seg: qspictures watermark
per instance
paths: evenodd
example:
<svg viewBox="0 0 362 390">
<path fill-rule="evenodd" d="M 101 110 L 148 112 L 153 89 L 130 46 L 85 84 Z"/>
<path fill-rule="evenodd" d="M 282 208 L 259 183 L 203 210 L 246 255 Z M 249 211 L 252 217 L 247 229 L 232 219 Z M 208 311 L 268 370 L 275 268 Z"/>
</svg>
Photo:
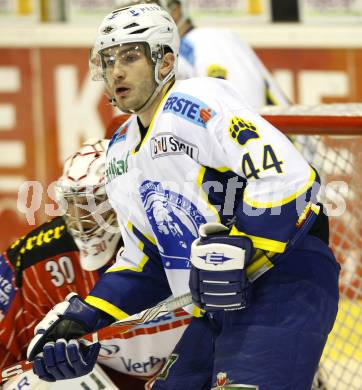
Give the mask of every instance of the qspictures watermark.
<svg viewBox="0 0 362 390">
<path fill-rule="evenodd" d="M 297 191 L 297 188 L 289 188 L 285 194 L 276 188 L 270 187 L 268 189 L 270 195 L 267 207 L 254 207 L 243 200 L 240 195 L 243 189 L 243 184 L 231 178 L 226 184 L 215 181 L 205 182 L 198 192 L 194 192 L 191 200 L 198 210 L 205 209 L 205 199 L 211 199 L 211 195 L 218 194 L 221 201 L 213 203 L 213 209 L 229 218 L 234 217 L 236 208 L 242 207 L 242 212 L 247 215 L 256 217 L 268 213 L 275 215 L 281 215 L 283 207 L 274 194 L 286 196 L 291 192 Z M 38 181 L 25 181 L 19 188 L 17 200 L 17 208 L 25 217 L 29 225 L 36 225 L 35 214 L 43 207 L 46 215 L 51 218 L 64 215 L 67 211 L 69 205 L 64 197 L 59 198 L 56 188 L 57 182 L 53 182 L 46 188 Z M 347 200 L 354 197 L 345 181 L 332 181 L 323 186 L 317 185 L 311 188 L 309 195 L 312 199 L 318 197 L 323 204 L 323 212 L 330 217 L 341 217 L 347 210 Z M 92 213 L 99 224 L 107 230 L 107 225 L 101 216 L 112 208 L 107 200 L 97 205 L 92 196 L 86 197 L 87 203 L 82 202 L 76 205 L 82 209 Z M 174 192 L 181 194 L 189 193 L 191 183 L 186 181 L 183 186 L 179 183 L 169 182 L 165 183 L 165 188 L 172 188 Z M 301 196 L 296 199 L 295 204 L 298 215 L 302 213 L 309 200 Z M 129 217 L 142 214 L 142 210 L 132 210 L 129 204 L 120 204 L 119 207 L 124 207 Z M 257 193 L 263 190 L 261 183 L 258 188 L 253 188 L 253 192 Z M 137 192 L 128 194 L 129 198 L 140 196 Z M 54 202 L 44 203 L 46 195 Z"/>
<path fill-rule="evenodd" d="M 94 194 L 94 187 L 84 187 L 81 192 L 68 193 L 64 194 L 57 190 L 57 181 L 50 184 L 45 192 L 42 183 L 35 181 L 25 181 L 19 188 L 17 203 L 18 210 L 23 213 L 29 225 L 35 225 L 36 221 L 35 214 L 43 207 L 46 215 L 52 217 L 65 216 L 69 222 L 76 220 L 81 221 L 85 228 L 89 228 L 95 224 L 101 227 L 110 234 L 119 233 L 119 228 L 114 222 L 114 218 L 109 218 L 110 213 L 114 213 L 106 195 L 102 196 Z M 43 198 L 45 194 L 54 202 L 51 203 L 44 203 Z M 80 224 L 75 224 L 78 228 Z"/>
</svg>

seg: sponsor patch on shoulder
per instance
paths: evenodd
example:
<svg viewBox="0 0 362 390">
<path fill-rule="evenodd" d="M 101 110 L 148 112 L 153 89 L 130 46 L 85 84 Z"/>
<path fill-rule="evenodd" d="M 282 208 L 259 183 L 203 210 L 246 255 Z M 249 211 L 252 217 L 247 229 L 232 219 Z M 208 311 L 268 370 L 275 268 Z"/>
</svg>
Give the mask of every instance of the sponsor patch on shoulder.
<svg viewBox="0 0 362 390">
<path fill-rule="evenodd" d="M 198 159 L 199 150 L 197 146 L 190 143 L 176 136 L 171 133 L 160 133 L 151 139 L 151 155 L 153 159 L 170 155 L 175 155 L 186 154 L 193 159 L 197 161 Z"/>
<path fill-rule="evenodd" d="M 1 255 L 0 258 L 0 317 L 8 312 L 15 294 L 16 290 L 12 283 L 12 279 L 14 275 L 12 270 L 6 260 L 4 256 Z"/>
<path fill-rule="evenodd" d="M 186 94 L 178 93 L 173 93 L 167 99 L 163 108 L 163 112 L 171 113 L 188 121 L 196 125 L 201 127 L 206 128 L 207 123 L 210 119 L 216 115 L 216 112 L 205 103 L 194 97 Z"/>
<path fill-rule="evenodd" d="M 129 128 L 129 124 L 127 122 L 126 124 L 121 126 L 112 137 L 109 146 L 110 147 L 114 144 L 125 140 Z"/>
</svg>

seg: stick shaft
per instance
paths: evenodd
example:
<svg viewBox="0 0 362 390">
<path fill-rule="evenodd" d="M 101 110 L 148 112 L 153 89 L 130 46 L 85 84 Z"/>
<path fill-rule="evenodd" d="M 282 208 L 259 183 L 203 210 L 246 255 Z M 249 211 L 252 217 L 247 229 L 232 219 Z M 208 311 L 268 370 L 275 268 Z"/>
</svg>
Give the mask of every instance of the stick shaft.
<svg viewBox="0 0 362 390">
<path fill-rule="evenodd" d="M 136 327 L 159 317 L 172 311 L 188 305 L 192 303 L 191 293 L 187 293 L 178 297 L 165 301 L 151 308 L 145 310 L 139 313 L 126 318 L 126 319 L 117 321 L 106 327 L 85 335 L 80 338 L 91 342 L 92 343 L 103 340 L 109 337 L 124 333 Z M 7 367 L 1 371 L 0 385 L 16 376 L 32 369 L 32 362 L 24 360 Z"/>
</svg>

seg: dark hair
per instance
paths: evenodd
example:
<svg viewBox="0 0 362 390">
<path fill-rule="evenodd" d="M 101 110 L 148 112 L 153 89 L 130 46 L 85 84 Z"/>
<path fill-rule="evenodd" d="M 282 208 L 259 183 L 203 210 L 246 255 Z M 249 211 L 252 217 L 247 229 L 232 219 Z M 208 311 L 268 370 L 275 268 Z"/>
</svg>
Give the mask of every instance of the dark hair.
<svg viewBox="0 0 362 390">
<path fill-rule="evenodd" d="M 163 53 L 165 54 L 169 53 L 173 53 L 173 51 L 168 45 L 164 45 L 163 48 Z"/>
</svg>

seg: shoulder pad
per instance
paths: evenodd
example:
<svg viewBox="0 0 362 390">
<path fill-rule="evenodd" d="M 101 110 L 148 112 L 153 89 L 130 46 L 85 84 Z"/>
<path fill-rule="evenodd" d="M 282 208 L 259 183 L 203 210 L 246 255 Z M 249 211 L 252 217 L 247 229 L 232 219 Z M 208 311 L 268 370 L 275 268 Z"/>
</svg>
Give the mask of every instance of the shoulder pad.
<svg viewBox="0 0 362 390">
<path fill-rule="evenodd" d="M 14 267 L 21 258 L 21 267 L 23 270 L 28 267 L 51 256 L 58 255 L 63 252 L 68 252 L 74 250 L 78 250 L 71 235 L 67 231 L 65 223 L 62 217 L 57 217 L 37 227 L 26 235 L 15 241 L 7 250 L 7 255 Z"/>
</svg>

